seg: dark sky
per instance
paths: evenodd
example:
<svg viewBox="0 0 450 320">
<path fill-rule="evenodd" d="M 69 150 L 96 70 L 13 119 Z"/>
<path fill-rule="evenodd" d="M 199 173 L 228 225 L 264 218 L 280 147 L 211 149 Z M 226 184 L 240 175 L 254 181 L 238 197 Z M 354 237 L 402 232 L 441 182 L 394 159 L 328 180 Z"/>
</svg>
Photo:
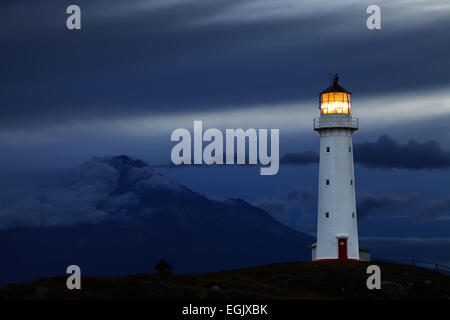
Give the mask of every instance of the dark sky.
<svg viewBox="0 0 450 320">
<path fill-rule="evenodd" d="M 65 26 L 67 1 L 38 1 L 3 1 L 0 15 L 2 112 L 0 123 L 4 130 L 85 122 L 148 116 L 234 109 L 241 110 L 263 105 L 274 107 L 291 103 L 307 109 L 316 98 L 318 91 L 328 84 L 328 73 L 340 72 L 343 81 L 355 94 L 355 101 L 389 95 L 411 95 L 419 92 L 423 95 L 435 89 L 444 92 L 450 84 L 449 5 L 447 1 L 417 1 L 379 2 L 382 12 L 382 30 L 370 31 L 365 26 L 367 15 L 365 11 L 370 1 L 337 1 L 331 5 L 316 1 L 271 1 L 267 0 L 237 1 L 172 0 L 78 1 L 82 14 L 82 31 L 68 31 Z"/>
<path fill-rule="evenodd" d="M 317 117 L 317 98 L 320 91 L 329 85 L 329 74 L 339 73 L 344 87 L 352 91 L 352 111 L 360 120 L 360 129 L 353 138 L 361 151 L 356 173 L 361 206 L 367 216 L 389 217 L 388 212 L 394 211 L 412 219 L 407 224 L 408 236 L 450 236 L 442 230 L 442 224 L 450 228 L 449 186 L 442 181 L 450 180 L 449 165 L 450 133 L 450 3 L 445 0 L 417 1 L 378 1 L 382 16 L 381 30 L 367 30 L 366 25 L 366 9 L 373 1 L 215 0 L 77 0 L 82 12 L 82 31 L 69 31 L 66 27 L 66 9 L 73 1 L 39 0 L 8 1 L 0 3 L 0 127 L 1 173 L 70 167 L 78 165 L 93 155 L 131 154 L 154 164 L 168 163 L 170 159 L 170 133 L 181 126 L 192 130 L 193 120 L 203 120 L 206 127 L 229 128 L 280 128 L 281 155 L 318 152 L 318 135 L 311 130 L 313 117 Z M 299 163 L 281 168 L 278 177 L 261 178 L 255 169 L 248 175 L 244 190 L 232 187 L 241 174 L 226 168 L 218 168 L 216 174 L 203 175 L 199 170 L 164 170 L 182 183 L 215 196 L 233 196 L 256 202 L 284 201 L 292 189 L 309 186 L 314 190 L 317 167 L 313 160 L 309 166 Z M 382 233 L 383 225 L 379 219 L 372 229 L 363 225 L 362 230 L 370 237 Z M 204 187 L 210 180 L 227 183 L 214 190 Z M 266 189 L 252 188 L 262 179 L 269 182 Z M 420 230 L 412 224 L 424 217 L 427 222 Z M 284 172 L 298 171 L 298 180 L 291 179 Z M 294 213 L 289 223 L 296 226 L 298 213 Z M 382 236 L 397 236 L 392 228 Z M 429 208 L 435 212 L 432 216 L 425 214 Z M 304 206 L 313 209 L 314 201 Z M 289 211 L 298 210 L 288 203 Z M 404 222 L 394 221 L 398 228 Z"/>
</svg>

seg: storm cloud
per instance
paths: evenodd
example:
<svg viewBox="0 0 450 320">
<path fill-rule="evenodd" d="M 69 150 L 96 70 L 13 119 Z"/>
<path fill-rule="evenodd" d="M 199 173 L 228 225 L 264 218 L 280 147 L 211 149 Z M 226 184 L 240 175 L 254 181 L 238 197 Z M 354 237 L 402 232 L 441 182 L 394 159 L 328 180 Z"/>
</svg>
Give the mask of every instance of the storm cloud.
<svg viewBox="0 0 450 320">
<path fill-rule="evenodd" d="M 359 219 L 364 219 L 370 215 L 379 216 L 389 216 L 394 217 L 398 216 L 402 213 L 407 209 L 412 207 L 418 199 L 418 195 L 408 195 L 406 196 L 394 195 L 383 192 L 379 193 L 367 194 L 363 194 L 360 196 L 358 196 L 357 203 L 357 211 Z"/>
<path fill-rule="evenodd" d="M 2 128 L 19 128 L 93 120 L 122 119 L 146 115 L 249 108 L 256 106 L 314 100 L 317 92 L 327 85 L 327 75 L 331 72 L 342 72 L 344 83 L 361 96 L 448 87 L 450 44 L 447 40 L 450 23 L 446 14 L 448 3 L 436 0 L 425 3 L 418 1 L 379 1 L 384 17 L 381 31 L 371 32 L 365 27 L 366 9 L 372 2 L 351 0 L 328 3 L 317 1 L 276 1 L 272 0 L 226 1 L 141 1 L 77 1 L 82 11 L 82 30 L 70 33 L 65 27 L 65 3 L 45 0 L 41 1 L 2 1 L 0 13 L 0 36 L 3 46 L 0 57 L 3 62 L 0 79 L 1 113 L 0 123 Z"/>
<path fill-rule="evenodd" d="M 269 213 L 273 217 L 279 221 L 295 229 L 304 231 L 312 228 L 315 224 L 315 217 L 317 194 L 311 187 L 302 187 L 296 186 L 289 191 L 285 198 L 281 199 L 262 199 L 254 203 L 254 205 L 259 207 Z"/>
<path fill-rule="evenodd" d="M 382 192 L 374 192 L 370 193 L 366 192 L 359 193 L 357 197 L 357 210 L 359 219 L 364 219 L 368 217 L 389 217 L 393 218 L 402 217 L 407 217 L 416 220 L 429 221 L 450 220 L 450 197 L 439 199 L 427 200 L 417 194 L 399 195 L 384 191 Z"/>
<path fill-rule="evenodd" d="M 11 181 L 2 182 L 5 184 L 0 195 L 0 230 L 16 227 L 35 227 L 68 226 L 80 224 L 91 224 L 110 219 L 132 219 L 145 217 L 151 215 L 153 211 L 151 207 L 138 205 L 147 193 L 160 192 L 166 190 L 180 194 L 188 190 L 159 174 L 140 160 L 123 156 L 118 157 L 94 157 L 80 166 L 72 169 L 68 169 L 61 173 L 60 177 L 47 185 L 33 186 L 26 194 L 24 190 L 35 177 L 28 175 L 18 179 L 17 175 L 11 175 Z M 6 186 L 11 189 L 12 182 L 16 184 L 16 190 L 8 192 Z M 49 179 L 49 173 L 40 175 L 39 179 Z"/>
<path fill-rule="evenodd" d="M 450 167 L 450 152 L 441 149 L 440 144 L 434 141 L 422 143 L 412 140 L 403 145 L 398 143 L 386 135 L 382 135 L 376 142 L 366 142 L 355 146 L 355 161 L 369 167 L 382 168 L 388 169 L 391 168 L 400 168 L 413 170 L 422 169 L 445 169 Z"/>
<path fill-rule="evenodd" d="M 285 155 L 280 159 L 280 163 L 284 164 L 301 165 L 307 165 L 313 163 L 318 163 L 319 161 L 319 154 L 315 152 L 311 151 L 304 151 L 306 152 L 298 153 L 289 153 Z"/>
<path fill-rule="evenodd" d="M 405 144 L 400 144 L 393 139 L 386 135 L 382 135 L 376 142 L 366 142 L 354 145 L 354 162 L 370 168 L 393 169 L 393 168 L 410 170 L 429 169 L 448 169 L 450 166 L 450 152 L 442 149 L 438 142 L 432 141 L 421 143 L 414 140 L 411 140 Z M 317 153 L 311 151 L 307 151 L 302 153 L 289 153 L 282 157 L 280 161 L 282 164 L 299 165 L 306 165 L 312 163 L 318 163 L 319 157 Z"/>
<path fill-rule="evenodd" d="M 357 193 L 357 197 L 356 201 L 357 207 L 358 219 L 361 220 L 368 218 L 407 218 L 415 220 L 426 220 L 431 221 L 446 220 L 450 220 L 450 197 L 441 199 L 427 200 L 417 193 L 409 194 L 396 194 L 386 191 L 363 191 Z M 311 227 L 310 223 L 315 223 L 314 219 L 317 209 L 317 192 L 310 187 L 294 187 L 288 193 L 285 198 L 267 199 L 263 199 L 255 202 L 254 204 L 266 211 L 279 221 L 287 225 L 302 231 Z M 296 211 L 291 209 L 300 209 L 304 211 L 300 214 Z"/>
<path fill-rule="evenodd" d="M 430 201 L 428 201 L 420 208 L 418 212 L 417 217 L 424 220 L 433 220 L 450 219 L 450 196 L 448 198 Z"/>
</svg>

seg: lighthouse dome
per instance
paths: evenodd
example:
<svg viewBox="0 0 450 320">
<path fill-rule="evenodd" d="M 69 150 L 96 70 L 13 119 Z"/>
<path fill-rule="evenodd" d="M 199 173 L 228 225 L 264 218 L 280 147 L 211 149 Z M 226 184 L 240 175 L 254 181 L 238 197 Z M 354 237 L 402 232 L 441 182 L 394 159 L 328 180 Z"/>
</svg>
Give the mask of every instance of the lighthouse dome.
<svg viewBox="0 0 450 320">
<path fill-rule="evenodd" d="M 351 92 L 347 90 L 340 85 L 338 84 L 339 78 L 338 74 L 335 74 L 333 78 L 333 84 L 326 89 L 322 91 L 321 90 L 321 94 L 334 92 L 339 93 L 346 93 L 351 94 Z"/>
<path fill-rule="evenodd" d="M 350 98 L 351 92 L 342 87 L 338 82 L 340 77 L 336 74 L 335 74 L 332 85 L 320 93 L 320 98 L 319 107 L 321 111 L 321 114 L 350 114 Z"/>
</svg>

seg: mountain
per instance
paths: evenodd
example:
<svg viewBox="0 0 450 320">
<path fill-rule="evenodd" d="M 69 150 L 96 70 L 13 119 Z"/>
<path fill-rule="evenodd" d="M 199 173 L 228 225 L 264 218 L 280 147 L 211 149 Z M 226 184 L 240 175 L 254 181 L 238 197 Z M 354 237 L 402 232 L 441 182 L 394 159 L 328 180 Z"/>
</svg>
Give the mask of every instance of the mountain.
<svg viewBox="0 0 450 320">
<path fill-rule="evenodd" d="M 1 260 L 0 285 L 33 280 L 38 277 L 65 274 L 67 266 L 74 264 L 79 265 L 83 275 L 120 275 L 132 273 L 151 272 L 154 264 L 162 258 L 171 262 L 177 273 L 198 273 L 278 262 L 310 260 L 309 244 L 313 242 L 312 237 L 284 226 L 275 220 L 266 212 L 239 199 L 231 199 L 222 201 L 211 199 L 174 182 L 157 172 L 143 161 L 125 156 L 112 157 L 93 158 L 80 166 L 69 171 L 53 186 L 20 202 L 4 207 L 0 216 L 0 250 Z"/>
</svg>

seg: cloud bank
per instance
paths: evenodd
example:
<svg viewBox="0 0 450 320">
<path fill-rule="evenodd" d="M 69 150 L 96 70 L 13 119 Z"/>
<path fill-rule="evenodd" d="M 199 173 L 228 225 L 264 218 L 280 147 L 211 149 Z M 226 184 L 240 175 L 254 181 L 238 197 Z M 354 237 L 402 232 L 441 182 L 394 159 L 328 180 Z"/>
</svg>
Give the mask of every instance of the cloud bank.
<svg viewBox="0 0 450 320">
<path fill-rule="evenodd" d="M 418 210 L 417 216 L 419 219 L 430 220 L 439 220 L 441 219 L 450 220 L 450 197 L 447 198 L 429 201 L 426 201 L 424 205 Z"/>
<path fill-rule="evenodd" d="M 448 169 L 450 166 L 450 152 L 442 149 L 439 143 L 435 141 L 431 141 L 422 143 L 412 140 L 405 144 L 401 144 L 386 135 L 382 135 L 376 142 L 366 142 L 354 145 L 354 162 L 370 168 L 419 170 L 422 169 Z M 311 151 L 307 151 L 302 153 L 288 153 L 281 158 L 280 163 L 294 165 L 305 165 L 319 162 L 319 157 L 317 153 Z"/>
<path fill-rule="evenodd" d="M 295 229 L 303 232 L 308 231 L 315 226 L 317 193 L 310 187 L 302 187 L 296 186 L 289 191 L 285 198 L 281 199 L 262 199 L 253 203 L 254 205 L 259 207 L 269 213 L 273 217 L 282 223 Z"/>
<path fill-rule="evenodd" d="M 450 5 L 444 1 L 379 1 L 384 14 L 382 30 L 373 33 L 365 28 L 366 8 L 372 2 L 352 0 L 329 2 L 313 0 L 303 1 L 247 0 L 211 1 L 144 1 L 140 0 L 118 1 L 96 1 L 80 0 L 76 3 L 82 8 L 82 31 L 70 32 L 64 28 L 65 4 L 49 0 L 35 1 L 5 1 L 0 12 L 0 38 L 6 49 L 0 52 L 0 57 L 5 66 L 0 79 L 0 94 L 2 98 L 0 123 L 2 128 L 28 128 L 32 126 L 77 123 L 89 120 L 107 120 L 182 113 L 248 109 L 257 106 L 314 101 L 318 91 L 327 86 L 327 75 L 331 72 L 343 72 L 344 83 L 361 97 L 385 95 L 389 93 L 409 93 L 424 90 L 449 87 L 450 45 L 447 39 L 450 22 L 446 14 Z"/>
<path fill-rule="evenodd" d="M 141 201 L 147 197 L 149 193 L 170 191 L 176 193 L 184 193 L 188 190 L 159 174 L 140 160 L 134 159 L 124 156 L 119 157 L 95 157 L 80 166 L 65 173 L 63 179 L 61 179 L 52 186 L 44 188 L 37 188 L 25 195 L 4 192 L 0 194 L 0 229 L 6 229 L 14 227 L 34 227 L 67 226 L 86 223 L 91 224 L 110 219 L 124 219 L 149 216 L 153 213 L 152 207 L 140 206 Z M 25 185 L 30 182 L 25 178 L 21 181 L 15 181 L 19 185 Z M 39 178 L 45 179 L 45 175 Z"/>
<path fill-rule="evenodd" d="M 395 217 L 403 213 L 406 209 L 410 208 L 414 205 L 418 198 L 418 196 L 412 195 L 404 196 L 394 195 L 390 193 L 378 193 L 358 195 L 357 202 L 357 207 L 358 219 L 364 219 L 370 215 L 377 216 L 390 216 Z"/>
</svg>

